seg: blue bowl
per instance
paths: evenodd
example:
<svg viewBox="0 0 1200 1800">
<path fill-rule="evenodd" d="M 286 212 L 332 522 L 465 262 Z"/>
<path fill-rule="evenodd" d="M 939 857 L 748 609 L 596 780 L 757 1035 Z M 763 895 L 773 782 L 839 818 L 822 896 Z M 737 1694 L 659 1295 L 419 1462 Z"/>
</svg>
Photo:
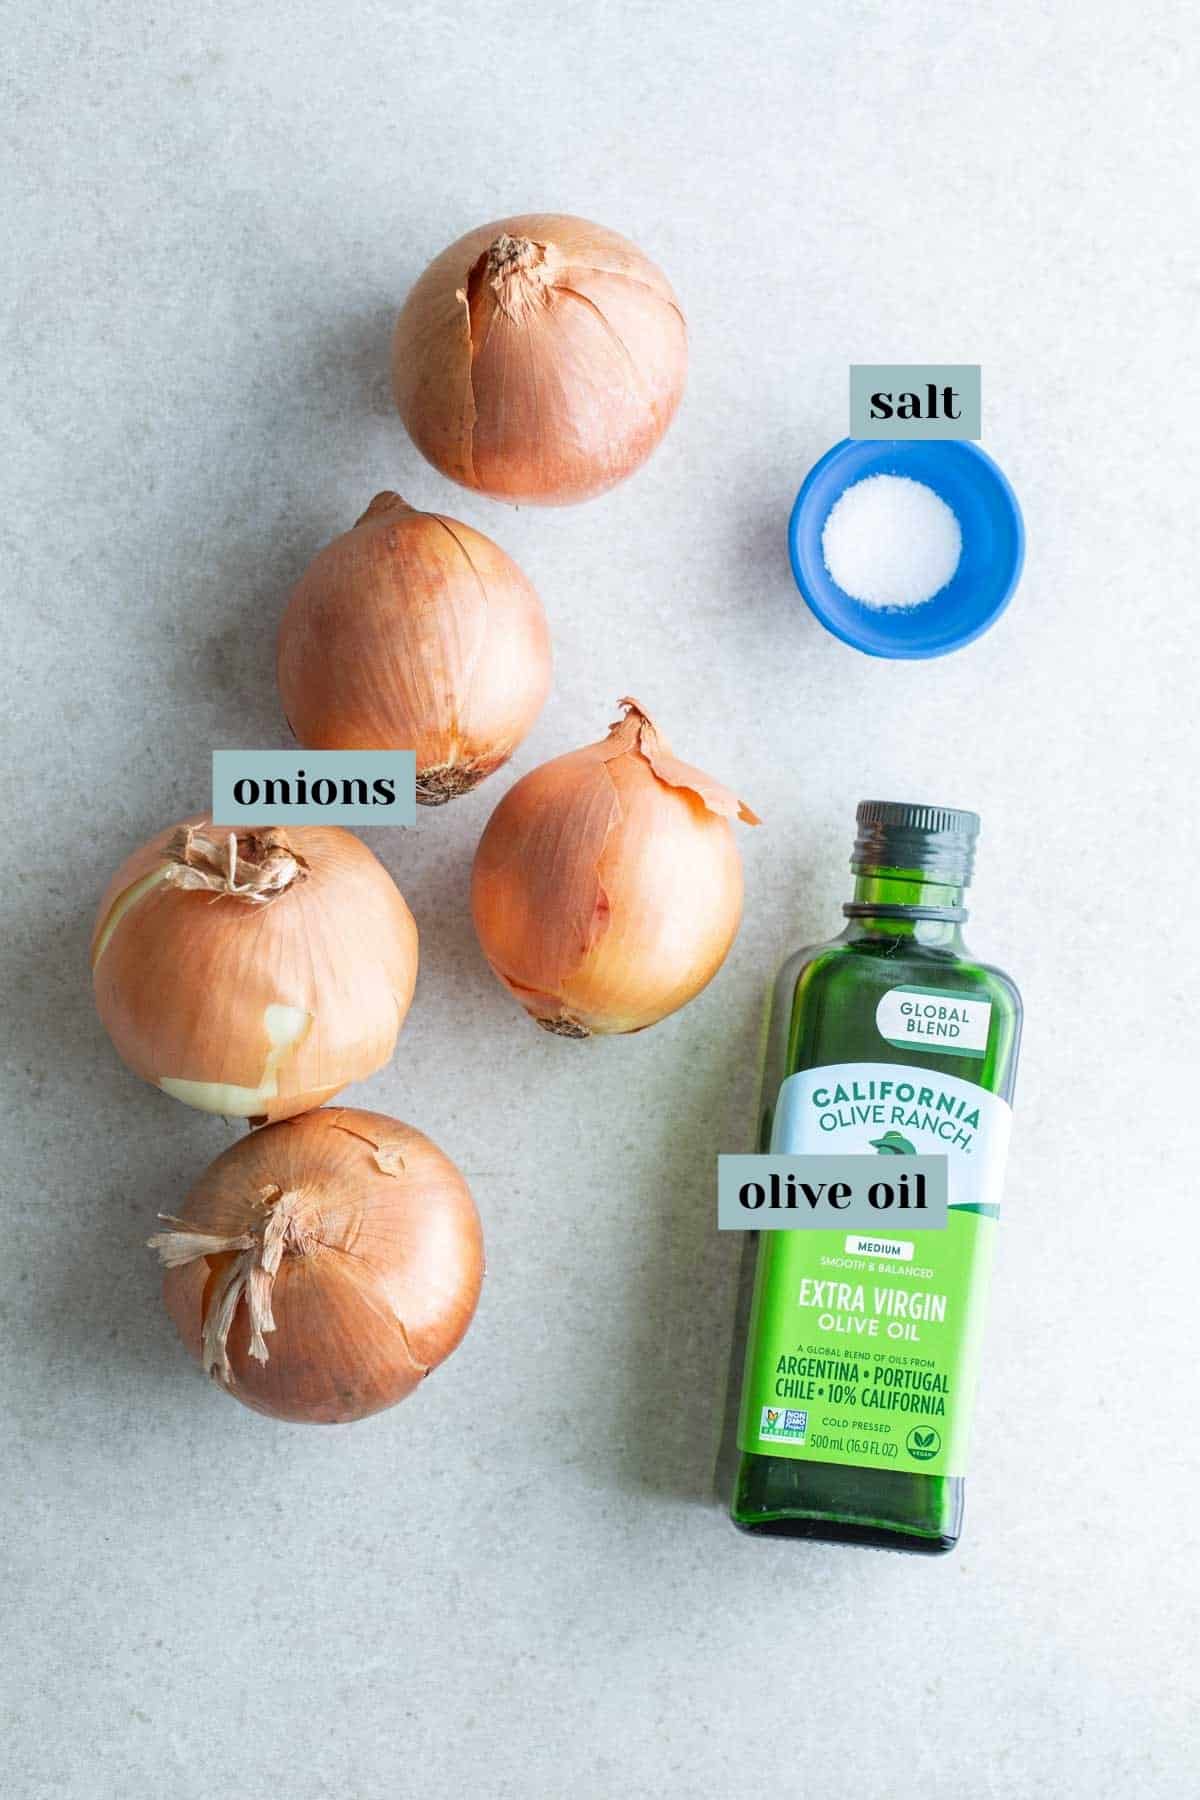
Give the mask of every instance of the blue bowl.
<svg viewBox="0 0 1200 1800">
<path fill-rule="evenodd" d="M 809 473 L 795 501 L 789 524 L 789 552 L 794 579 L 811 611 L 832 634 L 866 654 L 895 659 L 933 658 L 958 649 L 980 636 L 1004 611 L 1019 581 L 1024 557 L 1024 526 L 1015 494 L 996 462 L 967 440 L 883 440 L 845 439 L 827 452 Z M 908 608 L 880 609 L 864 605 L 837 587 L 825 565 L 821 537 L 830 511 L 845 489 L 868 477 L 883 474 L 908 477 L 931 487 L 957 515 L 962 535 L 961 559 L 950 583 L 926 603 Z"/>
</svg>

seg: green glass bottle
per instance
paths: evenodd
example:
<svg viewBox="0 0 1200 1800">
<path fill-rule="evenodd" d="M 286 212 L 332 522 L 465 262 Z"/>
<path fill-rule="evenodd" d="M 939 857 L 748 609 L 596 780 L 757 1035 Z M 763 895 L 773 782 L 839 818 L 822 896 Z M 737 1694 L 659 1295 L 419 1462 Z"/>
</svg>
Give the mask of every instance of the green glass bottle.
<svg viewBox="0 0 1200 1800">
<path fill-rule="evenodd" d="M 774 994 L 758 1148 L 779 1153 L 946 1154 L 950 1200 L 946 1229 L 910 1232 L 889 1221 L 877 1238 L 823 1228 L 761 1233 L 743 1368 L 733 1520 L 748 1532 L 858 1543 L 928 1553 L 949 1551 L 961 1532 L 965 1455 L 1022 1023 L 1020 996 L 1006 974 L 971 960 L 960 935 L 979 822 L 970 811 L 865 801 L 858 807 L 854 899 L 844 906 L 847 928 L 833 942 L 796 953 L 781 970 Z"/>
</svg>

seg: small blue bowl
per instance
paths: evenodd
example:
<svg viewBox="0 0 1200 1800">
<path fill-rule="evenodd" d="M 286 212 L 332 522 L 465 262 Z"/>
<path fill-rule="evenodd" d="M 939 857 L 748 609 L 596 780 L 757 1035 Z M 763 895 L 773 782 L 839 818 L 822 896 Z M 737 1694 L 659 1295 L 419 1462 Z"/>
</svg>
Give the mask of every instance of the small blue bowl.
<svg viewBox="0 0 1200 1800">
<path fill-rule="evenodd" d="M 1019 581 L 1024 557 L 1024 526 L 1013 489 L 996 463 L 973 443 L 965 440 L 883 440 L 845 439 L 827 452 L 809 473 L 795 501 L 789 524 L 789 552 L 794 579 L 811 610 L 830 633 L 866 654 L 893 659 L 933 658 L 958 649 L 982 635 L 1004 611 Z M 821 538 L 828 515 L 844 490 L 867 477 L 884 474 L 909 477 L 932 488 L 957 515 L 962 535 L 961 557 L 952 581 L 929 601 L 909 608 L 878 609 L 855 600 L 835 583 L 825 565 Z"/>
</svg>

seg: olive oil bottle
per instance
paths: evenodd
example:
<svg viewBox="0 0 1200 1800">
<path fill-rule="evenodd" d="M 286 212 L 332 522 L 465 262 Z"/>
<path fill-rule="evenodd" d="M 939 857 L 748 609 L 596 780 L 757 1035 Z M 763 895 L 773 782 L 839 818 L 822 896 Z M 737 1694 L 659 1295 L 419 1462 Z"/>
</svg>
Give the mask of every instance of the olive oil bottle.
<svg viewBox="0 0 1200 1800">
<path fill-rule="evenodd" d="M 854 898 L 844 906 L 847 928 L 829 944 L 798 952 L 784 965 L 775 987 L 758 1148 L 779 1153 L 946 1154 L 950 1206 L 945 1230 L 906 1231 L 888 1222 L 877 1238 L 828 1229 L 775 1230 L 761 1234 L 743 1369 L 733 1520 L 748 1532 L 829 1540 L 932 1553 L 951 1550 L 961 1530 L 966 1447 L 1009 1127 L 1021 1023 L 1021 997 L 1007 975 L 971 960 L 960 935 L 980 820 L 969 811 L 868 800 L 858 806 Z"/>
</svg>

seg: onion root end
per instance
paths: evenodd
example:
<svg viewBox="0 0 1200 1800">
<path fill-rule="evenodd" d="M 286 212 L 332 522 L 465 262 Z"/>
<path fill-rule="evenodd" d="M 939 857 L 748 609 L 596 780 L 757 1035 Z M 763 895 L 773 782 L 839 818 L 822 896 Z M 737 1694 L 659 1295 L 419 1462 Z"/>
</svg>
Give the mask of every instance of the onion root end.
<svg viewBox="0 0 1200 1800">
<path fill-rule="evenodd" d="M 553 1016 L 543 1016 L 533 1015 L 536 1023 L 540 1028 L 554 1035 L 577 1040 L 589 1039 L 593 1034 L 590 1029 L 578 1019 L 566 1012 Z"/>
<path fill-rule="evenodd" d="M 419 805 L 440 806 L 475 788 L 507 758 L 499 758 L 486 761 L 452 765 L 448 764 L 434 766 L 419 771 L 416 780 L 416 798 Z"/>
</svg>

